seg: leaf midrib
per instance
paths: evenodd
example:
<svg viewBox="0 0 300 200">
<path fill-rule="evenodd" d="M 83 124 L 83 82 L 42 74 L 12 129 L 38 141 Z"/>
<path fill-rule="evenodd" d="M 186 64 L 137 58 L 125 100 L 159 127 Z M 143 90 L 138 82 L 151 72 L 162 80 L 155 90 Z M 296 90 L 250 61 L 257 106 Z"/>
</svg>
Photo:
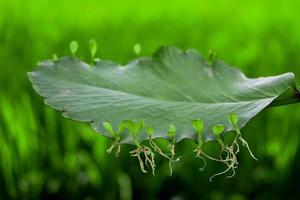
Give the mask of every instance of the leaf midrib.
<svg viewBox="0 0 300 200">
<path fill-rule="evenodd" d="M 219 105 L 226 104 L 226 105 L 230 104 L 245 103 L 245 104 L 253 102 L 257 102 L 257 101 L 265 99 L 265 100 L 270 99 L 270 100 L 276 98 L 277 96 L 265 98 L 259 98 L 255 100 L 245 101 L 246 100 L 227 102 L 208 102 L 210 103 L 195 101 L 175 101 L 171 100 L 157 99 L 150 97 L 140 95 L 131 93 L 124 92 L 122 91 L 105 88 L 88 84 L 84 84 L 76 82 L 70 81 L 67 82 L 63 81 L 59 83 L 70 83 L 76 85 L 76 84 L 85 87 L 89 87 L 93 88 L 97 90 L 107 90 L 108 92 L 115 93 L 119 93 L 126 96 L 131 96 L 148 100 L 157 102 L 170 103 L 170 104 L 175 103 L 185 104 L 186 103 L 200 105 Z M 52 97 L 63 96 L 61 95 L 55 95 Z M 93 96 L 93 94 L 89 94 L 89 97 Z M 67 96 L 71 96 L 69 93 Z M 98 97 L 99 97 L 99 95 L 95 95 Z M 77 96 L 79 95 L 75 95 L 73 96 Z"/>
</svg>

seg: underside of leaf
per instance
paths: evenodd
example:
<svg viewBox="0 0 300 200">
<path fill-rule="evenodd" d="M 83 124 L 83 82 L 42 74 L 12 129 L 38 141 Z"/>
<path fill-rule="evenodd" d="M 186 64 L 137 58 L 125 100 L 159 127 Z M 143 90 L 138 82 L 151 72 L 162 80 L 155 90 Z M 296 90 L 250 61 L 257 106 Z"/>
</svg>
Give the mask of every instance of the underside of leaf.
<svg viewBox="0 0 300 200">
<path fill-rule="evenodd" d="M 238 126 L 241 128 L 250 120 L 265 108 L 269 106 L 275 106 L 298 102 L 300 101 L 299 93 L 294 82 L 294 75 L 290 73 L 264 78 L 248 78 L 239 70 L 229 66 L 218 59 L 209 64 L 196 50 L 191 49 L 183 51 L 174 47 L 165 47 L 158 50 L 153 57 L 145 57 L 134 60 L 124 66 L 114 62 L 101 60 L 92 65 L 71 57 L 64 57 L 57 60 L 49 60 L 39 63 L 36 70 L 28 74 L 35 90 L 45 98 L 45 103 L 51 107 L 63 112 L 64 117 L 79 121 L 91 123 L 94 130 L 113 139 L 113 136 L 103 127 L 103 122 L 109 122 L 113 130 L 117 130 L 124 121 L 143 122 L 144 126 L 136 137 L 139 142 L 149 138 L 148 127 L 152 129 L 151 138 L 157 138 L 161 137 L 169 140 L 168 133 L 171 124 L 176 130 L 175 138 L 177 142 L 185 138 L 198 141 L 198 134 L 192 123 L 199 118 L 203 123 L 203 143 L 216 138 L 212 130 L 215 125 L 220 124 L 224 126 L 224 135 L 235 128 L 228 121 L 228 115 L 234 113 L 239 117 Z M 123 128 L 118 133 L 120 137 L 119 144 L 125 143 L 134 144 L 134 140 L 128 128 Z"/>
</svg>

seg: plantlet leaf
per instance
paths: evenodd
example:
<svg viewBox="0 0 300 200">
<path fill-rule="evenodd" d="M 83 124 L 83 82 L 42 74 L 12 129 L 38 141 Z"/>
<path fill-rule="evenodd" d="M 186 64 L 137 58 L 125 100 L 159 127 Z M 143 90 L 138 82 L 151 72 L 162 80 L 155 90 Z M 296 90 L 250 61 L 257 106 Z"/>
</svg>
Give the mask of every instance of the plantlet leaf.
<svg viewBox="0 0 300 200">
<path fill-rule="evenodd" d="M 123 123 L 125 126 L 126 127 L 131 131 L 129 132 L 135 133 L 136 131 L 135 132 L 136 128 L 136 123 L 130 120 L 124 120 Z"/>
<path fill-rule="evenodd" d="M 58 59 L 58 58 L 57 54 L 53 54 L 52 56 L 52 60 L 55 61 L 59 60 Z"/>
<path fill-rule="evenodd" d="M 232 113 L 228 115 L 228 120 L 233 126 L 237 126 L 238 122 L 238 116 L 234 113 Z"/>
<path fill-rule="evenodd" d="M 223 133 L 225 128 L 224 125 L 220 124 L 216 125 L 213 127 L 213 133 L 218 136 L 222 133 Z"/>
<path fill-rule="evenodd" d="M 168 134 L 169 137 L 174 144 L 175 141 L 175 135 L 176 129 L 174 125 L 172 123 L 169 127 Z"/>
<path fill-rule="evenodd" d="M 174 47 L 165 47 L 157 51 L 153 57 L 145 57 L 135 60 L 124 66 L 110 61 L 101 60 L 91 67 L 86 63 L 75 58 L 66 57 L 60 58 L 56 61 L 49 60 L 39 63 L 38 69 L 28 74 L 34 88 L 41 96 L 45 97 L 45 104 L 63 112 L 63 116 L 74 120 L 91 123 L 94 130 L 107 136 L 107 132 L 102 123 L 108 120 L 113 127 L 117 127 L 125 120 L 138 121 L 143 120 L 146 127 L 152 127 L 155 131 L 152 136 L 153 139 L 160 137 L 168 139 L 167 133 L 171 123 L 176 127 L 176 142 L 186 138 L 197 141 L 198 137 L 197 131 L 190 121 L 197 119 L 202 119 L 205 125 L 203 129 L 203 142 L 217 139 L 211 129 L 217 124 L 222 124 L 226 127 L 224 135 L 233 128 L 228 119 L 229 113 L 235 113 L 239 118 L 239 128 L 243 127 L 247 122 L 267 107 L 299 102 L 300 98 L 294 82 L 294 75 L 290 73 L 264 78 L 247 78 L 240 70 L 231 67 L 221 61 L 217 60 L 210 64 L 195 50 L 182 51 Z M 125 131 L 122 137 L 121 143 L 135 143 L 129 133 Z M 140 130 L 139 141 L 150 138 L 145 129 Z"/>
<path fill-rule="evenodd" d="M 109 133 L 115 138 L 115 140 L 119 141 L 120 137 L 119 137 L 118 133 L 116 133 L 113 129 L 112 125 L 108 122 L 103 122 L 103 126 L 107 131 Z"/>
<path fill-rule="evenodd" d="M 97 51 L 97 43 L 94 39 L 90 39 L 89 42 L 89 49 L 91 54 L 91 58 L 94 59 Z"/>
<path fill-rule="evenodd" d="M 137 137 L 140 133 L 144 126 L 144 121 L 142 120 L 138 122 L 134 122 L 130 120 L 126 120 L 123 122 L 124 124 L 130 131 L 133 135 L 135 137 Z"/>
<path fill-rule="evenodd" d="M 136 43 L 133 48 L 134 51 L 136 55 L 139 55 L 141 51 L 141 45 L 138 43 Z"/>
<path fill-rule="evenodd" d="M 202 120 L 198 119 L 194 120 L 192 120 L 192 125 L 196 131 L 198 135 L 198 145 L 201 146 L 202 146 L 203 142 L 203 132 L 204 124 Z"/>
<path fill-rule="evenodd" d="M 198 134 L 202 133 L 204 126 L 204 124 L 202 120 L 198 119 L 196 120 L 192 120 L 192 125 L 197 132 Z"/>
<path fill-rule="evenodd" d="M 115 133 L 114 132 L 111 124 L 107 122 L 103 122 L 103 125 L 106 130 L 113 136 L 115 136 Z"/>
<path fill-rule="evenodd" d="M 79 46 L 77 41 L 71 41 L 70 46 L 70 51 L 73 56 L 75 56 L 75 55 L 77 51 Z"/>
<path fill-rule="evenodd" d="M 154 132 L 154 129 L 152 127 L 148 127 L 146 130 L 146 133 L 150 136 L 152 136 Z"/>
<path fill-rule="evenodd" d="M 123 131 L 126 127 L 124 123 L 122 122 L 121 122 L 118 127 L 118 133 L 123 132 Z"/>
</svg>

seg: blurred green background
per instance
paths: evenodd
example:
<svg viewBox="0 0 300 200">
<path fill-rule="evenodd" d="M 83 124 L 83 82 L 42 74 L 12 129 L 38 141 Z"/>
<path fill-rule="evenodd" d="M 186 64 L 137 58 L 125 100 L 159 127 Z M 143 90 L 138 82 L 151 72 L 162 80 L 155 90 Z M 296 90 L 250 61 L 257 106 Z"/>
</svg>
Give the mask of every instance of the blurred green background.
<svg viewBox="0 0 300 200">
<path fill-rule="evenodd" d="M 260 0 L 231 1 L 221 0 L 206 1 L 174 0 L 167 1 L 111 0 L 104 1 L 96 0 L 49 0 L 0 0 L 0 153 L 0 199 L 132 199 L 212 199 L 216 200 L 229 199 L 237 200 L 250 199 L 299 199 L 300 178 L 300 134 L 300 104 L 267 109 L 243 129 L 245 137 L 260 161 L 253 161 L 244 148 L 239 156 L 240 165 L 234 178 L 217 177 L 211 184 L 208 180 L 209 176 L 221 169 L 218 164 L 209 162 L 205 172 L 199 172 L 198 168 L 202 165 L 201 160 L 194 158 L 192 151 L 195 145 L 189 141 L 183 141 L 178 145 L 177 152 L 184 156 L 181 163 L 175 163 L 173 176 L 168 176 L 168 163 L 164 160 L 159 160 L 156 176 L 142 174 L 135 158 L 129 156 L 128 151 L 134 149 L 129 146 L 124 147 L 119 158 L 105 153 L 111 141 L 92 131 L 89 125 L 68 120 L 62 117 L 60 113 L 44 105 L 43 99 L 34 92 L 26 76 L 26 72 L 33 70 L 39 60 L 51 58 L 54 53 L 59 56 L 70 55 L 68 45 L 71 40 L 77 40 L 81 46 L 78 53 L 83 59 L 88 60 L 88 41 L 91 37 L 97 40 L 99 48 L 98 57 L 105 59 L 111 59 L 124 64 L 136 57 L 133 51 L 134 44 L 140 43 L 142 47 L 141 55 L 150 55 L 161 45 L 175 45 L 181 48 L 197 48 L 206 58 L 210 49 L 216 49 L 219 58 L 231 65 L 238 66 L 250 77 L 274 75 L 290 71 L 296 73 L 296 81 L 300 84 L 300 2 L 291 0 L 274 0 L 270 1 Z"/>
</svg>

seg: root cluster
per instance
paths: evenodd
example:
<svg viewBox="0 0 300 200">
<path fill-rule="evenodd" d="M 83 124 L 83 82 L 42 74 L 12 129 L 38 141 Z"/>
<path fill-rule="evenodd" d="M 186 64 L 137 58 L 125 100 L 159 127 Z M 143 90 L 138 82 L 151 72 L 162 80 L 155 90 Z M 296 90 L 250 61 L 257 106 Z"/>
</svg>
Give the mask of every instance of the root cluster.
<svg viewBox="0 0 300 200">
<path fill-rule="evenodd" d="M 130 151 L 131 156 L 139 158 L 138 159 L 141 170 L 143 173 L 147 173 L 147 170 L 145 168 L 145 164 L 148 167 L 150 167 L 152 171 L 152 174 L 155 175 L 155 167 L 156 167 L 154 158 L 154 154 L 150 148 L 146 146 L 142 145 L 144 146 L 139 147 L 136 149 L 132 151 Z M 144 158 L 144 160 L 142 159 L 141 154 L 143 154 Z"/>
<path fill-rule="evenodd" d="M 172 166 L 173 162 L 177 162 L 179 161 L 181 157 L 179 157 L 175 158 L 175 145 L 171 143 L 171 144 L 168 145 L 168 149 L 169 153 L 164 153 L 158 145 L 151 139 L 149 141 L 150 145 L 154 150 L 156 152 L 163 157 L 169 160 L 169 170 L 170 176 L 172 175 L 173 171 L 173 170 Z"/>
<path fill-rule="evenodd" d="M 143 173 L 147 173 L 147 170 L 145 169 L 145 165 L 151 168 L 153 176 L 154 174 L 155 176 L 155 167 L 156 169 L 155 160 L 155 153 L 157 153 L 168 160 L 169 162 L 169 172 L 171 176 L 173 172 L 172 166 L 173 162 L 175 162 L 179 161 L 181 157 L 175 158 L 175 146 L 174 144 L 170 144 L 168 145 L 168 149 L 169 153 L 164 153 L 158 145 L 151 139 L 149 141 L 151 148 L 144 145 L 141 146 L 130 152 L 131 156 L 136 157 L 138 159 L 141 170 Z"/>
<path fill-rule="evenodd" d="M 238 154 L 240 150 L 239 143 L 237 142 L 241 142 L 242 145 L 246 147 L 249 153 L 253 159 L 257 160 L 257 159 L 253 154 L 249 147 L 248 143 L 244 140 L 240 134 L 237 134 L 232 143 L 229 145 L 226 144 L 221 141 L 218 142 L 221 146 L 221 150 L 218 158 L 210 156 L 203 152 L 200 146 L 198 145 L 194 151 L 195 153 L 195 157 L 197 157 L 203 160 L 204 164 L 203 163 L 203 167 L 199 168 L 200 171 L 203 171 L 206 166 L 206 159 L 204 158 L 218 162 L 224 163 L 226 167 L 226 169 L 213 175 L 209 178 L 212 183 L 213 178 L 217 177 L 217 176 L 225 174 L 231 170 L 231 174 L 227 175 L 226 178 L 230 178 L 234 177 L 235 173 L 235 170 L 238 166 L 237 154 Z"/>
<path fill-rule="evenodd" d="M 220 172 L 214 174 L 209 178 L 211 182 L 215 177 L 232 172 L 225 177 L 228 178 L 232 178 L 236 174 L 235 170 L 239 164 L 237 159 L 237 155 L 240 151 L 240 144 L 246 147 L 249 153 L 253 159 L 258 160 L 253 154 L 246 140 L 240 134 L 236 134 L 236 136 L 231 144 L 226 144 L 221 140 L 217 140 L 221 147 L 220 153 L 218 157 L 214 157 L 207 154 L 203 151 L 199 144 L 194 151 L 195 153 L 195 157 L 200 158 L 203 162 L 203 166 L 199 168 L 200 172 L 204 170 L 206 166 L 206 159 L 222 163 L 226 166 L 226 169 Z M 156 166 L 155 161 L 155 152 L 169 161 L 169 172 L 171 176 L 173 172 L 172 164 L 180 160 L 181 156 L 176 158 L 175 153 L 175 144 L 171 143 L 167 146 L 168 153 L 165 153 L 150 137 L 149 141 L 150 147 L 143 145 L 139 146 L 134 150 L 130 152 L 131 156 L 137 157 L 140 167 L 140 168 L 143 173 L 147 173 L 146 167 L 151 169 L 153 175 L 155 175 L 155 170 Z M 115 156 L 118 157 L 121 149 L 120 143 L 116 140 L 107 150 L 108 153 L 111 153 L 115 148 Z"/>
</svg>

